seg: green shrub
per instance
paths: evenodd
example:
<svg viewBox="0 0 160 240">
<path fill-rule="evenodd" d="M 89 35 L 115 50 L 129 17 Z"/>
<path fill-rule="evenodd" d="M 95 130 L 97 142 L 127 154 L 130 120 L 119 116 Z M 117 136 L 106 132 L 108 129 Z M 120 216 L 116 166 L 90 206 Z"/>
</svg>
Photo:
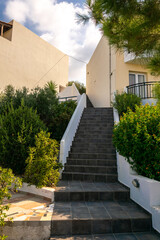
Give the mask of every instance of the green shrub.
<svg viewBox="0 0 160 240">
<path fill-rule="evenodd" d="M 9 206 L 8 204 L 2 205 L 4 200 L 6 199 L 10 199 L 11 197 L 11 195 L 10 190 L 14 188 L 15 189 L 22 186 L 22 181 L 18 178 L 14 176 L 11 169 L 2 169 L 0 166 L 0 221 L 1 233 L 0 240 L 2 240 L 6 239 L 7 235 L 6 237 L 3 233 L 3 228 L 5 224 L 5 218 L 7 218 L 6 210 L 7 211 L 9 210 Z"/>
<path fill-rule="evenodd" d="M 160 83 L 157 83 L 153 88 L 153 94 L 154 96 L 157 100 L 157 104 L 160 105 Z"/>
<path fill-rule="evenodd" d="M 63 135 L 71 117 L 76 107 L 76 103 L 74 101 L 70 101 L 61 103 L 58 102 L 58 98 L 56 96 L 55 84 L 51 82 L 50 82 L 46 84 L 44 88 L 40 88 L 38 87 L 34 88 L 30 93 L 27 88 L 23 87 L 23 88 L 19 90 L 15 90 L 11 85 L 7 86 L 4 93 L 0 99 L 0 114 L 2 114 L 7 113 L 8 109 L 8 105 L 12 104 L 15 110 L 16 109 L 21 105 L 22 98 L 26 107 L 32 107 L 32 109 L 36 110 L 38 115 L 40 116 L 40 118 L 48 128 L 49 132 L 51 132 L 51 137 L 53 137 L 57 140 L 60 141 Z"/>
<path fill-rule="evenodd" d="M 77 81 L 69 81 L 67 85 L 68 86 L 72 86 L 73 82 L 74 83 L 80 94 L 86 93 L 86 88 L 84 84 Z"/>
<path fill-rule="evenodd" d="M 136 107 L 135 113 L 130 110 L 120 118 L 120 122 L 114 126 L 113 142 L 118 151 L 122 156 L 126 157 L 128 161 L 136 172 L 141 175 L 158 180 L 160 181 L 160 108 L 156 106 L 145 105 L 145 106 Z"/>
<path fill-rule="evenodd" d="M 35 135 L 41 130 L 46 130 L 45 126 L 38 116 L 35 111 L 23 105 L 23 103 L 18 109 L 14 109 L 12 105 L 9 107 L 7 113 L 0 115 L 0 160 L 1 158 L 0 165 L 3 167 L 11 168 L 15 174 L 23 174 L 25 169 L 25 161 L 28 156 L 28 151 L 29 147 L 34 146 L 35 140 Z"/>
<path fill-rule="evenodd" d="M 57 162 L 58 153 L 58 149 L 59 145 L 57 141 L 50 138 L 50 134 L 42 131 L 36 136 L 35 145 L 35 147 L 31 147 L 29 150 L 29 156 L 26 161 L 27 165 L 26 168 L 24 181 L 28 182 L 29 184 L 33 184 L 40 188 L 44 186 L 51 186 L 56 185 L 59 179 L 59 169 L 63 166 Z"/>
<path fill-rule="evenodd" d="M 141 98 L 140 98 L 136 95 L 128 93 L 122 92 L 124 93 L 120 93 L 117 91 L 115 95 L 115 98 L 113 103 L 112 101 L 112 106 L 117 110 L 120 116 L 122 116 L 124 112 L 125 113 L 126 113 L 129 107 L 132 111 L 135 111 L 135 107 L 136 105 L 140 106 L 141 102 Z"/>
<path fill-rule="evenodd" d="M 63 136 L 64 133 L 66 129 L 72 115 L 73 114 L 76 107 L 76 103 L 73 101 L 72 100 L 68 101 L 62 102 L 53 107 L 54 108 L 53 111 L 54 113 L 51 119 L 49 124 L 48 125 L 48 129 L 52 134 L 51 133 L 52 138 L 57 139 L 55 140 L 60 141 Z"/>
</svg>

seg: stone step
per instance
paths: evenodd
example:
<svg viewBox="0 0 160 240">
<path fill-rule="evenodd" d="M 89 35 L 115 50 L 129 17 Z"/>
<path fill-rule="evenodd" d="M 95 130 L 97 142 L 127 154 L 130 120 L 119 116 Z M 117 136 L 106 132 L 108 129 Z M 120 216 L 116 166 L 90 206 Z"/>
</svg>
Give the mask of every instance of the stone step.
<svg viewBox="0 0 160 240">
<path fill-rule="evenodd" d="M 83 235 L 69 236 L 59 236 L 51 237 L 50 240 L 160 240 L 160 235 L 159 233 L 151 232 L 135 232 L 131 233 L 126 233 L 102 234 Z"/>
<path fill-rule="evenodd" d="M 111 167 L 107 166 L 108 167 L 102 166 L 91 166 L 85 165 L 87 166 L 77 165 L 69 165 L 68 163 L 65 165 L 64 172 L 74 172 L 89 173 L 94 173 L 115 174 L 117 173 L 117 167 L 115 166 L 109 166 Z"/>
<path fill-rule="evenodd" d="M 99 140 L 102 142 L 102 141 L 106 141 L 110 143 L 112 141 L 112 137 L 113 133 L 104 133 L 100 134 L 90 133 L 86 133 L 82 132 L 84 133 L 80 133 L 78 134 L 77 132 L 74 138 L 74 142 L 75 140 L 80 141 L 78 140 L 82 141 L 82 139 L 87 140 L 85 139 L 89 139 L 89 142 L 91 138 L 92 139 L 94 140 L 92 141 Z"/>
<path fill-rule="evenodd" d="M 108 115 L 100 115 L 88 114 L 84 114 L 86 115 L 82 115 L 81 120 L 83 119 L 84 120 L 93 120 L 94 118 L 95 121 L 100 120 L 105 120 L 107 122 L 113 122 L 114 121 L 112 116 Z"/>
<path fill-rule="evenodd" d="M 89 153 L 87 154 L 92 153 L 105 153 L 114 154 L 116 150 L 114 149 L 116 148 L 107 148 L 101 147 L 97 148 L 95 147 L 94 149 L 94 146 L 89 146 L 91 147 L 86 146 L 85 148 L 81 147 L 82 148 L 78 147 L 71 147 L 70 153 L 78 153 L 76 152 L 83 153 Z"/>
<path fill-rule="evenodd" d="M 117 180 L 117 174 L 113 174 L 91 173 L 72 172 L 64 172 L 63 170 L 62 176 L 62 180 L 77 181 L 77 180 L 80 181 L 98 182 L 116 182 Z"/>
<path fill-rule="evenodd" d="M 117 166 L 117 164 L 116 160 L 112 160 L 108 159 L 110 160 L 102 159 L 81 159 L 77 158 L 79 159 L 73 158 L 75 159 L 69 158 L 67 158 L 67 164 L 70 165 L 81 165 L 86 166 L 84 165 L 93 166 Z"/>
<path fill-rule="evenodd" d="M 54 198 L 55 202 L 64 201 L 87 201 L 85 202 L 92 201 L 120 201 L 127 201 L 129 200 L 129 196 L 130 194 L 128 188 L 127 188 L 122 185 L 118 183 L 95 183 L 85 182 L 75 181 L 71 182 L 67 181 L 61 181 L 56 188 L 54 194 Z"/>
<path fill-rule="evenodd" d="M 103 124 L 101 125 L 106 124 L 112 124 L 113 127 L 113 121 L 111 121 L 109 122 L 104 119 L 97 119 L 97 120 L 93 118 L 94 119 L 88 119 L 90 120 L 82 118 L 80 122 L 80 124 L 98 124 L 96 125 Z"/>
<path fill-rule="evenodd" d="M 89 121 L 89 122 L 84 121 L 80 121 L 79 128 L 82 127 L 86 128 L 91 127 L 112 127 L 113 129 L 114 123 L 113 122 L 107 123 L 109 122 L 92 121 L 93 122 Z"/>
<path fill-rule="evenodd" d="M 75 146 L 75 148 L 79 147 L 80 148 L 84 148 L 88 147 L 86 148 L 92 148 L 90 147 L 97 149 L 102 148 L 106 148 L 104 149 L 109 148 L 115 149 L 114 148 L 114 147 L 112 143 L 107 143 L 107 141 L 104 143 L 103 141 L 102 143 L 98 141 L 98 140 L 94 142 L 92 141 L 93 142 L 87 141 L 85 138 L 85 141 L 80 141 L 82 142 L 78 141 L 74 141 L 72 145 L 73 149 Z"/>
<path fill-rule="evenodd" d="M 112 137 L 113 133 L 112 129 L 108 129 L 107 131 L 100 130 L 96 131 L 88 130 L 84 131 L 86 130 L 77 130 L 75 137 L 75 138 L 79 137 L 77 138 L 91 138 L 91 137 L 95 139 L 102 139 L 107 138 L 108 135 L 111 135 Z M 106 140 L 111 141 L 112 138 L 110 137 L 110 138 Z"/>
<path fill-rule="evenodd" d="M 102 159 L 111 160 L 115 160 L 116 158 L 116 153 L 112 154 L 102 153 L 88 153 L 90 154 L 86 153 L 69 153 L 69 158 L 72 159 L 78 159 L 76 158 L 83 159 Z"/>
<path fill-rule="evenodd" d="M 94 111 L 98 112 L 99 111 L 112 111 L 113 113 L 113 108 L 111 107 L 102 107 L 96 108 L 92 107 L 94 108 L 86 108 L 85 107 L 84 112 L 86 111 L 87 112 Z"/>
<path fill-rule="evenodd" d="M 83 138 L 85 137 L 80 137 L 77 133 L 74 138 L 73 143 L 76 142 L 74 143 L 81 142 L 96 143 L 105 143 L 110 144 L 112 141 L 112 134 L 101 135 L 97 135 L 91 134 L 90 135 L 87 139 L 87 137 Z"/>
<path fill-rule="evenodd" d="M 90 132 L 91 130 L 92 134 L 95 130 L 97 132 L 98 131 L 102 133 L 103 132 L 107 133 L 105 132 L 111 132 L 112 134 L 113 130 L 113 127 L 109 126 L 105 127 L 107 126 L 103 127 L 105 126 L 94 126 L 90 125 L 88 126 L 84 127 L 86 126 L 81 127 L 81 125 L 77 130 L 77 132 L 81 131 Z"/>
<path fill-rule="evenodd" d="M 102 201 L 98 202 L 55 202 L 51 225 L 51 235 L 67 235 L 90 234 L 101 234 L 114 233 L 143 232 L 147 232 L 151 231 L 151 216 L 147 213 L 141 208 L 132 202 L 125 202 Z"/>
</svg>

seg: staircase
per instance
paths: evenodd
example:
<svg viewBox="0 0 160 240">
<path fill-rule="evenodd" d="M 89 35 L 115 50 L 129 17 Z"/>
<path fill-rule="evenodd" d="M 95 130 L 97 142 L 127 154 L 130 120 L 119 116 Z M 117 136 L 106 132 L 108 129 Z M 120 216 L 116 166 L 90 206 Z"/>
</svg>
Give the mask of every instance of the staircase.
<svg viewBox="0 0 160 240">
<path fill-rule="evenodd" d="M 113 112 L 112 108 L 86 108 L 84 111 L 66 163 L 62 174 L 62 178 L 55 192 L 55 199 L 54 210 L 52 218 L 51 236 L 51 240 L 60 239 L 75 239 L 79 240 L 84 239 L 103 239 L 114 240 L 118 239 L 135 240 L 153 240 L 160 239 L 160 236 L 156 233 L 152 232 L 151 221 L 151 216 L 140 207 L 129 199 L 129 190 L 118 182 L 117 177 L 116 152 L 112 142 L 113 116 Z"/>
</svg>

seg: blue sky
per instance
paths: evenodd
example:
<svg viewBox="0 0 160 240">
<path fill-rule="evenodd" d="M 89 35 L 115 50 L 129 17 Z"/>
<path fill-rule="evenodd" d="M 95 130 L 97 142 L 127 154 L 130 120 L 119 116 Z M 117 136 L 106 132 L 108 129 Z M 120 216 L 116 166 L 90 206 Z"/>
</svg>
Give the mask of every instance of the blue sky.
<svg viewBox="0 0 160 240">
<path fill-rule="evenodd" d="M 53 45 L 65 53 L 78 59 L 88 62 L 100 39 L 101 35 L 99 30 L 91 21 L 86 25 L 76 23 L 76 12 L 86 13 L 85 0 L 74 1 L 68 0 L 65 1 L 61 0 L 0 0 L 0 20 L 8 22 L 13 19 L 25 26 L 38 35 L 46 41 Z M 86 65 L 71 58 L 70 59 L 69 80 L 77 80 L 81 82 L 85 83 L 86 73 Z"/>
</svg>

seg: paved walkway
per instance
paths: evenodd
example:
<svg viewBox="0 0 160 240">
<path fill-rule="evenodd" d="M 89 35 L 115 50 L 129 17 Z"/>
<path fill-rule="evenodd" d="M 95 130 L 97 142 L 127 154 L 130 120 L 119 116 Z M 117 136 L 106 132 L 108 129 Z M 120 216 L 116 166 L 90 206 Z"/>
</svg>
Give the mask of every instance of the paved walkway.
<svg viewBox="0 0 160 240">
<path fill-rule="evenodd" d="M 10 203 L 10 206 L 9 211 L 6 212 L 8 218 L 12 218 L 13 221 L 50 221 L 52 216 L 53 208 L 53 204 L 48 200 L 42 197 L 36 196 L 30 194 L 18 192 L 16 193 L 12 193 L 12 197 L 10 200 L 6 200 L 5 203 L 6 204 Z"/>
</svg>

